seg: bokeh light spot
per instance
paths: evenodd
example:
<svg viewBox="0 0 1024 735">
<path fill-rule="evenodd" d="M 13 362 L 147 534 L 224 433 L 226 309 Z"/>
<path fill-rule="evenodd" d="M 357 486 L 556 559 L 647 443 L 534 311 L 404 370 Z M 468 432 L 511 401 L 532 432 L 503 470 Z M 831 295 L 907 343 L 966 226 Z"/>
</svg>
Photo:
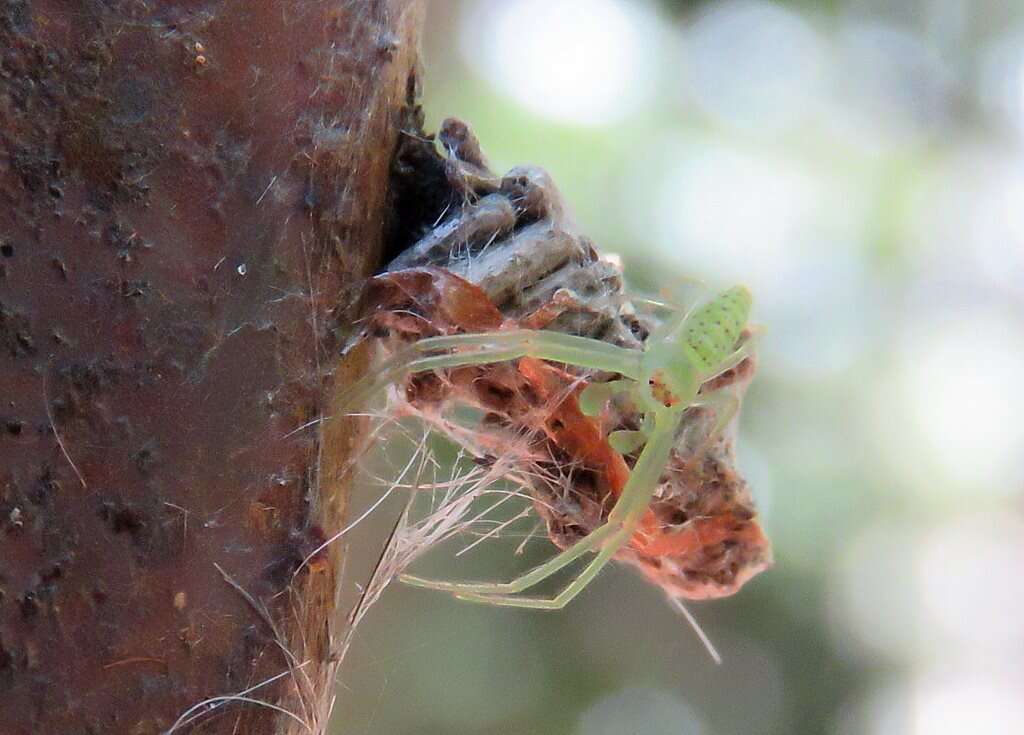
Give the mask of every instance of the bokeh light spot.
<svg viewBox="0 0 1024 735">
<path fill-rule="evenodd" d="M 581 715 L 576 731 L 580 735 L 621 735 L 625 733 L 643 733 L 647 735 L 702 735 L 707 732 L 697 715 L 687 703 L 672 694 L 660 690 L 630 687 L 611 694 L 597 701 Z"/>
<path fill-rule="evenodd" d="M 847 543 L 832 578 L 833 586 L 827 599 L 829 616 L 833 626 L 833 639 L 841 653 L 855 660 L 899 660 L 912 658 L 918 643 L 918 624 L 917 617 L 920 597 L 910 574 L 913 566 L 912 549 L 917 545 L 920 532 L 908 521 L 903 522 L 893 519 L 874 524 L 861 531 Z"/>
<path fill-rule="evenodd" d="M 655 241 L 660 250 L 659 256 L 670 262 L 680 263 L 680 255 L 703 270 L 697 273 L 727 282 L 747 282 L 761 302 L 779 289 L 792 289 L 784 275 L 798 265 L 806 250 L 801 234 L 820 207 L 821 186 L 797 164 L 780 157 L 764 155 L 707 140 L 688 145 L 666 144 L 656 193 L 648 210 L 655 221 Z"/>
<path fill-rule="evenodd" d="M 1007 651 L 1024 649 L 1024 628 L 1021 624 L 1021 611 L 1024 603 L 1024 519 L 1011 514 L 995 515 L 987 514 L 954 519 L 930 532 L 917 555 L 917 569 L 926 621 L 933 630 L 927 635 L 942 649 L 941 658 L 955 654 L 958 646 L 964 656 L 980 657 L 987 654 L 997 659 L 1005 658 Z"/>
<path fill-rule="evenodd" d="M 637 112 L 654 93 L 657 25 L 643 3 L 628 3 L 617 0 L 500 0 L 476 4 L 466 16 L 461 33 L 461 47 L 466 60 L 500 90 L 536 114 L 569 123 L 589 125 L 604 124 Z"/>
<path fill-rule="evenodd" d="M 1019 675 L 1009 671 L 998 674 L 960 669 L 947 672 L 922 674 L 907 681 L 892 681 L 886 686 L 879 687 L 857 706 L 849 708 L 836 731 L 837 735 L 972 735 L 1015 735 L 1024 731 L 1024 701 L 1020 696 L 1024 683 Z"/>
<path fill-rule="evenodd" d="M 799 15 L 779 5 L 765 2 L 725 2 L 712 4 L 690 29 L 685 44 L 685 68 L 696 104 L 704 111 L 729 125 L 764 132 L 779 132 L 794 124 L 810 111 L 827 71 L 827 66 L 823 43 L 809 23 Z"/>
<path fill-rule="evenodd" d="M 879 405 L 879 424 L 889 423 L 889 435 L 899 443 L 893 456 L 920 478 L 931 477 L 952 488 L 969 488 L 973 498 L 1018 494 L 1024 481 L 1024 427 L 1019 420 L 1024 413 L 1024 339 L 1015 323 L 998 310 L 977 309 L 944 315 L 921 328 L 916 321 L 904 334 L 897 380 L 903 406 Z M 931 485 L 927 491 L 934 493 L 937 488 Z M 913 465 L 924 462 L 924 466 L 915 469 Z"/>
</svg>

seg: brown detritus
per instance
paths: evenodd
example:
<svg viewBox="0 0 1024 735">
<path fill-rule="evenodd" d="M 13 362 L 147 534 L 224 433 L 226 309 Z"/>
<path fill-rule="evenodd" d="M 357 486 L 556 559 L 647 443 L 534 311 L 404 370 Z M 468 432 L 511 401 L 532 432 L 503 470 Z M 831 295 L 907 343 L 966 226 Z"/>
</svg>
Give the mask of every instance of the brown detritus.
<svg viewBox="0 0 1024 735">
<path fill-rule="evenodd" d="M 403 394 L 413 412 L 444 417 L 454 406 L 477 408 L 486 412 L 487 426 L 476 430 L 478 446 L 488 446 L 481 434 L 495 433 L 494 446 L 501 447 L 504 436 L 526 436 L 525 456 L 548 473 L 535 473 L 529 484 L 538 514 L 546 521 L 550 538 L 559 548 L 567 548 L 603 523 L 625 485 L 634 456 L 624 458 L 610 447 L 607 437 L 612 431 L 638 428 L 640 421 L 634 406 L 616 401 L 599 421 L 583 415 L 577 399 L 585 377 L 526 356 L 513 363 L 470 366 L 409 376 Z M 672 596 L 693 599 L 727 596 L 739 590 L 746 581 L 771 565 L 770 545 L 758 523 L 750 490 L 735 468 L 732 434 L 717 437 L 710 445 L 689 446 L 684 439 L 691 434 L 702 437 L 714 417 L 694 408 L 681 428 L 680 441 L 667 466 L 650 509 L 633 539 L 614 557 L 637 568 Z M 495 330 L 500 325 L 516 327 L 514 320 L 503 319 L 482 288 L 436 267 L 385 273 L 370 282 L 363 307 L 367 322 L 363 330 L 386 355 L 423 337 Z M 719 388 L 732 384 L 740 396 L 754 375 L 755 363 L 749 358 L 707 384 Z"/>
<path fill-rule="evenodd" d="M 363 298 L 358 308 L 368 329 L 376 333 L 397 332 L 406 340 L 444 334 L 495 329 L 501 326 L 503 318 L 500 312 L 478 287 L 451 272 L 436 268 L 424 267 L 385 274 L 371 279 L 365 288 Z"/>
<path fill-rule="evenodd" d="M 490 171 L 478 140 L 467 124 L 455 118 L 448 118 L 442 122 L 438 137 L 447 154 L 445 162 L 445 168 L 448 184 L 464 203 L 469 203 L 482 196 L 496 192 L 501 188 L 501 178 Z"/>
<path fill-rule="evenodd" d="M 365 350 L 371 345 L 387 356 L 424 337 L 492 331 L 501 328 L 547 329 L 597 339 L 638 350 L 661 318 L 636 307 L 625 291 L 620 266 L 599 256 L 592 244 L 567 222 L 557 189 L 543 170 L 522 166 L 501 178 L 490 172 L 475 137 L 463 122 L 446 120 L 439 136 L 446 149 L 449 187 L 461 200 L 381 275 L 371 281 L 361 306 L 364 322 L 355 344 Z M 577 398 L 584 384 L 614 378 L 525 357 L 512 362 L 465 366 L 410 375 L 401 387 L 394 415 L 415 414 L 446 433 L 485 465 L 495 465 L 512 437 L 520 437 L 518 460 L 540 471 L 511 470 L 525 479 L 554 545 L 566 549 L 604 523 L 625 485 L 638 452 L 624 457 L 608 444 L 612 431 L 640 429 L 642 415 L 625 396 L 614 398 L 598 419 L 583 415 Z M 708 409 L 692 408 L 684 414 L 674 449 L 640 529 L 614 557 L 635 567 L 674 598 L 697 599 L 731 595 L 753 576 L 771 565 L 770 545 L 759 524 L 750 491 L 735 466 L 733 427 L 709 441 L 707 437 L 716 416 Z M 704 384 L 704 392 L 728 387 L 740 399 L 756 371 L 755 359 L 749 358 Z M 455 407 L 479 409 L 483 417 L 476 426 L 463 426 L 453 417 Z"/>
<path fill-rule="evenodd" d="M 442 122 L 438 137 L 441 144 L 446 150 L 448 159 L 471 166 L 480 174 L 492 180 L 497 178 L 490 170 L 478 139 L 466 123 L 456 118 L 447 118 Z"/>
<path fill-rule="evenodd" d="M 644 526 L 631 543 L 618 552 L 616 559 L 633 565 L 671 595 L 687 599 L 701 599 L 729 595 L 737 591 L 751 578 L 771 565 L 770 545 L 757 520 L 754 504 L 747 484 L 734 468 L 730 441 L 724 439 L 695 461 L 678 453 L 674 455 L 659 487 Z M 538 504 L 538 510 L 559 528 L 565 520 L 545 511 L 552 503 Z M 551 532 L 555 544 L 565 549 L 577 537 L 559 539 L 557 532 Z M 592 531 L 596 527 L 578 523 L 575 533 Z"/>
<path fill-rule="evenodd" d="M 401 128 L 416 128 L 417 39 L 425 4 L 420 0 L 300 4 L 282 1 L 203 6 L 179 2 L 58 4 L 26 0 L 0 4 L 0 721 L 3 732 L 185 732 L 323 732 L 333 696 L 339 551 L 331 548 L 302 574 L 293 573 L 312 548 L 341 523 L 351 427 L 322 428 L 318 418 L 335 412 L 335 358 L 354 295 L 380 260 L 393 193 L 388 183 Z M 419 238 L 401 223 L 386 234 L 397 241 Z M 247 696 L 280 709 L 220 698 L 252 689 Z"/>
</svg>

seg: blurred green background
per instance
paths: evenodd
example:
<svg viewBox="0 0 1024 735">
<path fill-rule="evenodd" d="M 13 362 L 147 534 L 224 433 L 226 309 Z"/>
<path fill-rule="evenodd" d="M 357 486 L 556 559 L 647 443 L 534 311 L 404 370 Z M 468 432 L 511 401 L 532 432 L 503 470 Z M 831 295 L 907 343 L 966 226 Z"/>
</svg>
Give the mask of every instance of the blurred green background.
<svg viewBox="0 0 1024 735">
<path fill-rule="evenodd" d="M 691 606 L 725 659 L 717 667 L 660 592 L 623 567 L 608 570 L 562 613 L 475 607 L 439 593 L 393 585 L 361 626 L 341 672 L 335 721 L 339 735 L 385 734 L 720 735 L 1011 735 L 1024 730 L 1024 216 L 1024 3 L 1001 0 L 643 2 L 634 0 L 429 0 L 424 98 L 430 130 L 449 114 L 471 121 L 496 171 L 521 163 L 543 164 L 560 184 L 580 227 L 606 252 L 621 253 L 632 287 L 655 293 L 693 275 L 716 285 L 745 282 L 755 291 L 755 320 L 768 326 L 757 377 L 744 405 L 739 456 L 774 542 L 777 565 L 733 598 Z M 498 544 L 480 547 L 479 576 L 506 578 L 523 565 Z M 366 538 L 378 540 L 393 520 L 385 511 L 371 518 Z M 426 571 L 457 578 L 441 558 Z M 375 550 L 358 541 L 364 569 Z"/>
</svg>

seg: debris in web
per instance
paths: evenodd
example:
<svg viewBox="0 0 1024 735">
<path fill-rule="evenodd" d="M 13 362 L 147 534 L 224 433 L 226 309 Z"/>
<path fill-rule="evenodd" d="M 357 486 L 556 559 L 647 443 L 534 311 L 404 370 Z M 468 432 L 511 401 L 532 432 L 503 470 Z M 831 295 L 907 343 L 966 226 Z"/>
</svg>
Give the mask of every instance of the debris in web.
<svg viewBox="0 0 1024 735">
<path fill-rule="evenodd" d="M 456 537 L 466 537 L 465 551 L 539 515 L 554 546 L 565 550 L 604 524 L 639 452 L 618 453 L 607 441 L 611 432 L 639 430 L 643 413 L 626 398 L 613 398 L 598 417 L 583 414 L 579 399 L 582 388 L 617 376 L 522 356 L 514 360 L 464 365 L 415 373 L 390 386 L 377 416 L 393 422 L 413 418 L 460 448 L 453 475 L 440 478 L 427 441 L 417 447 L 414 477 L 393 479 L 385 492 L 400 488 L 411 493 L 351 614 L 348 637 L 387 584 L 428 551 Z M 449 192 L 436 198 L 444 207 L 424 218 L 423 235 L 366 286 L 360 310 L 363 316 L 348 349 L 370 349 L 374 362 L 386 360 L 424 338 L 514 329 L 551 330 L 640 351 L 647 337 L 678 307 L 628 295 L 617 258 L 602 256 L 588 238 L 576 232 L 554 183 L 543 169 L 521 166 L 500 177 L 489 170 L 472 133 L 461 121 L 447 120 L 439 136 L 448 155 L 441 157 L 430 140 L 407 138 L 399 155 L 443 168 Z M 664 591 L 695 626 L 680 600 L 714 598 L 731 594 L 772 563 L 770 545 L 759 524 L 749 487 L 735 466 L 735 416 L 725 431 L 713 435 L 714 413 L 695 406 L 685 414 L 674 449 L 640 529 L 613 557 L 635 568 Z M 756 370 L 755 360 L 750 356 L 704 385 L 704 390 L 727 388 L 740 400 Z M 495 520 L 490 515 L 506 501 L 501 498 L 526 499 L 530 511 Z"/>
</svg>

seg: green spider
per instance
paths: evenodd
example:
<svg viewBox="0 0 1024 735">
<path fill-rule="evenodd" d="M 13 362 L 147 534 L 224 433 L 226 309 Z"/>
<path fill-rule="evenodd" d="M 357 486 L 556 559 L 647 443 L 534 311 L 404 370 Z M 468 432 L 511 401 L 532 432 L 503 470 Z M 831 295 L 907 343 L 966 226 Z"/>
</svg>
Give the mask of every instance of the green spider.
<svg viewBox="0 0 1024 735">
<path fill-rule="evenodd" d="M 641 431 L 615 431 L 608 439 L 615 450 L 625 454 L 644 446 L 620 496 L 604 524 L 567 549 L 510 582 L 487 583 L 446 582 L 401 574 L 400 579 L 410 585 L 452 592 L 459 599 L 495 605 L 539 609 L 560 609 L 577 596 L 635 533 L 655 493 L 674 446 L 684 413 L 693 406 L 709 407 L 716 417 L 710 436 L 716 436 L 735 416 L 740 400 L 725 390 L 700 392 L 705 382 L 736 366 L 752 353 L 752 341 L 744 336 L 752 302 L 750 291 L 742 285 L 726 290 L 699 307 L 674 314 L 649 335 L 642 349 L 628 349 L 593 339 L 547 331 L 518 329 L 425 338 L 394 354 L 370 376 L 355 383 L 342 400 L 347 405 L 357 404 L 386 387 L 415 373 L 506 361 L 529 357 L 622 376 L 615 381 L 589 384 L 579 396 L 582 411 L 595 416 L 614 395 L 626 393 L 644 417 Z M 569 584 L 551 599 L 519 595 L 592 551 L 597 554 Z"/>
</svg>

